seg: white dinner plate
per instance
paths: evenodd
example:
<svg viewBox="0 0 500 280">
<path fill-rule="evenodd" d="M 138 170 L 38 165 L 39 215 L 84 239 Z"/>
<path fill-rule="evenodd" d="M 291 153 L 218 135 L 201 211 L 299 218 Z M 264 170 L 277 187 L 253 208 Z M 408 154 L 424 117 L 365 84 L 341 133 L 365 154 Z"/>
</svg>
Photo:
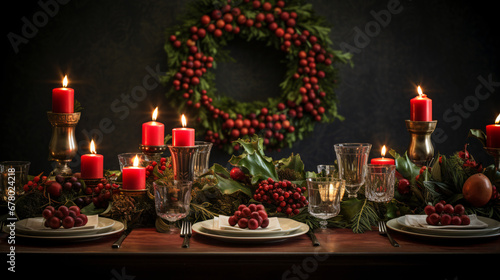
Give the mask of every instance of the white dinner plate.
<svg viewBox="0 0 500 280">
<path fill-rule="evenodd" d="M 251 229 L 237 230 L 214 228 L 213 227 L 214 220 L 212 219 L 204 221 L 200 224 L 206 232 L 220 235 L 233 236 L 247 236 L 251 237 L 260 236 L 273 236 L 284 235 L 289 233 L 300 228 L 302 224 L 299 222 L 292 219 L 284 218 L 277 218 L 280 226 L 282 230 L 268 230 L 264 229 L 250 230 Z"/>
<path fill-rule="evenodd" d="M 477 217 L 478 220 L 483 222 L 487 224 L 487 227 L 479 229 L 477 228 L 473 228 L 469 229 L 465 228 L 461 229 L 449 228 L 445 228 L 431 227 L 433 228 L 420 227 L 406 224 L 404 215 L 397 218 L 397 222 L 401 225 L 410 228 L 412 231 L 426 233 L 426 234 L 441 235 L 449 236 L 452 235 L 461 235 L 465 236 L 470 235 L 479 235 L 488 234 L 496 230 L 500 230 L 500 222 L 486 217 L 478 216 Z"/>
<path fill-rule="evenodd" d="M 124 229 L 124 224 L 118 221 L 114 221 L 116 222 L 104 232 L 87 234 L 76 235 L 58 236 L 31 235 L 27 234 L 23 234 L 16 232 L 16 237 L 20 237 L 25 238 L 50 241 L 78 242 L 91 240 L 114 234 L 120 232 Z M 4 231 L 9 230 L 4 227 Z M 102 218 L 105 219 L 107 218 Z"/>
<path fill-rule="evenodd" d="M 98 217 L 97 224 L 95 228 L 87 228 L 79 229 L 76 227 L 68 229 L 63 228 L 55 229 L 48 228 L 40 229 L 34 229 L 26 228 L 27 219 L 19 220 L 21 221 L 16 222 L 16 232 L 22 234 L 26 235 L 43 236 L 65 236 L 93 234 L 101 233 L 107 231 L 115 224 L 115 220 L 110 219 L 101 217 Z M 32 218 L 32 219 L 39 220 L 40 224 L 43 224 L 43 217 Z"/>
<path fill-rule="evenodd" d="M 206 221 L 198 222 L 192 226 L 193 231 L 198 234 L 210 237 L 219 240 L 228 242 L 245 243 L 259 243 L 276 242 L 281 241 L 298 236 L 308 232 L 309 226 L 303 223 L 297 222 L 300 223 L 300 227 L 294 231 L 290 231 L 281 235 L 252 236 L 230 236 L 211 233 L 206 230 L 202 225 L 204 223 L 210 223 L 214 221 L 207 220 Z M 284 218 L 279 218 L 281 224 L 281 219 L 286 219 Z"/>
<path fill-rule="evenodd" d="M 500 236 L 500 229 L 492 230 L 491 232 L 484 234 L 462 235 L 449 235 L 435 234 L 429 233 L 417 232 L 407 226 L 401 224 L 397 221 L 398 217 L 387 221 L 387 227 L 393 230 L 401 233 L 410 235 L 420 237 L 435 239 L 443 239 L 447 240 L 456 239 L 475 239 L 488 238 Z"/>
</svg>

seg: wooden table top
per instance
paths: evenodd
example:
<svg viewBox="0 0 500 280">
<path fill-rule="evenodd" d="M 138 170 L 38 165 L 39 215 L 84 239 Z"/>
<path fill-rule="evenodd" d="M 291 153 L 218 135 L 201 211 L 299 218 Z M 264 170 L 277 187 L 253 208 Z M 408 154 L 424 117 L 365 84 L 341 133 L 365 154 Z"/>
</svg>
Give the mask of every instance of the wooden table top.
<svg viewBox="0 0 500 280">
<path fill-rule="evenodd" d="M 112 276 L 118 272 L 136 276 L 154 277 L 159 270 L 167 270 L 173 275 L 191 276 L 189 279 L 201 278 L 206 279 L 207 269 L 213 275 L 217 272 L 241 274 L 245 270 L 239 279 L 251 278 L 263 271 L 273 279 L 305 279 L 305 273 L 309 276 L 326 275 L 333 272 L 338 275 L 350 275 L 349 278 L 357 278 L 349 274 L 353 272 L 360 278 L 372 275 L 374 269 L 388 269 L 400 273 L 406 273 L 410 268 L 413 272 L 408 276 L 429 276 L 428 269 L 434 264 L 456 267 L 441 271 L 436 279 L 453 279 L 453 277 L 468 275 L 465 268 L 472 274 L 476 266 L 497 262 L 500 256 L 500 237 L 477 240 L 457 240 L 447 241 L 418 238 L 396 232 L 391 233 L 401 246 L 393 248 L 386 237 L 379 235 L 376 229 L 360 234 L 354 234 L 350 229 L 335 229 L 319 230 L 315 233 L 322 246 L 313 247 L 309 237 L 305 234 L 281 242 L 257 244 L 230 243 L 213 239 L 194 232 L 191 241 L 190 248 L 180 248 L 183 240 L 178 234 L 159 233 L 153 228 L 141 228 L 133 230 L 118 249 L 111 248 L 111 244 L 118 238 L 120 234 L 86 242 L 64 243 L 45 242 L 17 238 L 15 246 L 16 266 L 19 270 L 28 269 L 30 264 L 50 265 L 54 258 L 59 259 L 59 263 L 92 262 L 92 269 Z M 5 256 L 12 245 L 7 244 L 7 234 L 2 234 L 0 241 L 0 252 Z M 250 263 L 255 269 L 246 269 Z M 462 263 L 468 266 L 462 267 Z"/>
</svg>

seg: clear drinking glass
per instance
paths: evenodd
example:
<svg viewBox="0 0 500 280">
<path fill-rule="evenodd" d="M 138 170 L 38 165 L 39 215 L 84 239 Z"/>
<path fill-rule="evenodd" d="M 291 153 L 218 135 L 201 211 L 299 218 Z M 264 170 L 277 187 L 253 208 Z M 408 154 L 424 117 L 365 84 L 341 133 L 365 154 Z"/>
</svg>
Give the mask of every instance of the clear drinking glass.
<svg viewBox="0 0 500 280">
<path fill-rule="evenodd" d="M 386 202 L 391 200 L 394 196 L 395 173 L 396 169 L 396 165 L 375 165 L 369 164 L 367 174 L 367 180 L 365 188 L 365 193 L 368 200 L 376 202 Z"/>
<path fill-rule="evenodd" d="M 368 143 L 343 143 L 339 144 L 335 144 L 334 146 L 339 168 L 339 178 L 346 180 L 346 189 L 350 198 L 355 198 L 360 187 L 364 184 L 365 180 L 368 159 L 370 150 L 372 145 Z"/>
<path fill-rule="evenodd" d="M 326 229 L 327 219 L 337 216 L 340 211 L 340 204 L 342 197 L 343 190 L 345 187 L 345 180 L 331 177 L 319 177 L 315 178 L 306 178 L 308 189 L 308 198 L 309 202 L 308 209 L 311 215 L 321 219 L 320 224 L 322 229 Z"/>
<path fill-rule="evenodd" d="M 209 170 L 209 160 L 211 149 L 213 145 L 211 142 L 199 141 L 195 141 L 195 145 L 199 147 L 198 152 L 195 156 L 194 165 L 194 174 L 195 178 L 197 178 Z"/>
<path fill-rule="evenodd" d="M 4 161 L 0 163 L 0 175 L 1 173 L 0 186 L 1 196 L 0 200 L 6 201 L 8 197 L 14 193 L 8 191 L 13 190 L 16 195 L 22 194 L 24 191 L 23 186 L 28 183 L 28 178 L 30 163 L 29 161 Z M 11 188 L 14 187 L 14 189 Z"/>
<path fill-rule="evenodd" d="M 189 214 L 190 209 L 191 193 L 192 181 L 184 181 L 174 180 L 172 181 L 159 181 L 153 182 L 155 201 L 155 207 L 157 215 L 170 222 L 170 233 L 174 233 L 178 231 L 178 228 L 174 228 L 174 222 L 184 218 Z"/>
<path fill-rule="evenodd" d="M 317 165 L 317 171 L 320 175 L 322 177 L 334 176 L 337 169 L 335 165 L 327 165 L 323 164 L 321 165 Z"/>
<path fill-rule="evenodd" d="M 145 155 L 142 153 L 120 153 L 122 154 L 118 154 L 118 158 L 120 166 L 120 169 L 122 172 L 123 168 L 124 167 L 129 166 L 133 166 L 133 161 L 136 155 L 137 155 L 140 163 L 145 162 Z"/>
</svg>

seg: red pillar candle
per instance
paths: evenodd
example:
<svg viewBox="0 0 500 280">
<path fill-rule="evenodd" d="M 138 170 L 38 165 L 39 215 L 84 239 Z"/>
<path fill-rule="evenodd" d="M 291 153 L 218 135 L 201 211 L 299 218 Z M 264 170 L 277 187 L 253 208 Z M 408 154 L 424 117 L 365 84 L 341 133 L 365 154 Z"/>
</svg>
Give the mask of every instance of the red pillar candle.
<svg viewBox="0 0 500 280">
<path fill-rule="evenodd" d="M 173 146 L 194 146 L 195 140 L 195 130 L 192 128 L 186 128 L 186 123 L 187 125 L 186 119 L 184 115 L 182 115 L 181 120 L 183 128 L 174 128 L 172 131 L 172 142 Z"/>
<path fill-rule="evenodd" d="M 413 121 L 432 121 L 432 100 L 428 98 L 425 94 L 423 94 L 421 89 L 419 85 L 417 89 L 419 95 L 411 100 L 410 103 L 411 107 L 410 114 L 410 120 Z"/>
<path fill-rule="evenodd" d="M 91 154 L 86 154 L 81 156 L 81 178 L 86 179 L 94 179 L 103 178 L 103 156 L 99 154 L 96 154 L 95 145 L 92 139 L 90 146 L 90 150 Z"/>
<path fill-rule="evenodd" d="M 500 148 L 500 114 L 499 114 L 495 121 L 495 124 L 487 125 L 486 128 L 487 143 L 486 146 L 492 148 Z"/>
<path fill-rule="evenodd" d="M 146 187 L 146 167 L 139 167 L 139 160 L 136 154 L 134 161 L 133 166 L 127 166 L 123 168 L 122 173 L 122 188 L 126 190 L 144 190 Z"/>
<path fill-rule="evenodd" d="M 154 111 L 152 115 L 152 122 L 147 122 L 142 125 L 142 144 L 145 146 L 164 146 L 164 124 L 156 121 L 158 112 L 158 106 Z"/>
<path fill-rule="evenodd" d="M 385 158 L 386 151 L 386 147 L 385 144 L 382 148 L 381 153 L 382 157 L 380 158 L 375 158 L 371 160 L 371 164 L 378 165 L 395 165 L 395 159 Z"/>
<path fill-rule="evenodd" d="M 67 88 L 68 80 L 66 75 L 63 80 L 63 88 L 54 88 L 52 91 L 52 113 L 74 113 L 74 90 L 71 88 Z"/>
</svg>

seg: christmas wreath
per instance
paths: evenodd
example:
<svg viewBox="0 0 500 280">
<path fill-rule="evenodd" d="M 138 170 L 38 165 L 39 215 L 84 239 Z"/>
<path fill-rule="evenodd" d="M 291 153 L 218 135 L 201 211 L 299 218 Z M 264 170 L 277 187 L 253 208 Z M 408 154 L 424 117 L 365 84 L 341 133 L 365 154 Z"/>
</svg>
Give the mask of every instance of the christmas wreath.
<svg viewBox="0 0 500 280">
<path fill-rule="evenodd" d="M 162 79 L 165 84 L 172 85 L 167 93 L 167 97 L 174 107 L 197 120 L 197 131 L 205 140 L 226 151 L 230 154 L 241 147 L 237 144 L 233 146 L 232 142 L 237 139 L 258 135 L 264 138 L 264 145 L 267 149 L 278 150 L 284 147 L 291 147 L 294 142 L 302 139 L 305 134 L 312 131 L 316 122 L 328 122 L 342 118 L 337 111 L 337 101 L 333 90 L 337 82 L 337 72 L 333 65 L 337 62 L 346 63 L 350 61 L 350 54 L 330 49 L 331 41 L 328 36 L 331 28 L 326 25 L 324 20 L 315 14 L 311 4 L 306 4 L 299 0 L 283 1 L 225 1 L 201 0 L 188 5 L 186 15 L 181 18 L 182 23 L 168 30 L 165 48 L 168 58 L 169 70 Z M 280 84 L 282 93 L 277 97 L 270 97 L 267 101 L 241 102 L 217 92 L 215 85 L 215 75 L 209 68 L 216 68 L 217 62 L 230 60 L 228 52 L 222 49 L 237 37 L 250 41 L 261 41 L 285 53 L 287 70 L 284 79 Z"/>
</svg>

